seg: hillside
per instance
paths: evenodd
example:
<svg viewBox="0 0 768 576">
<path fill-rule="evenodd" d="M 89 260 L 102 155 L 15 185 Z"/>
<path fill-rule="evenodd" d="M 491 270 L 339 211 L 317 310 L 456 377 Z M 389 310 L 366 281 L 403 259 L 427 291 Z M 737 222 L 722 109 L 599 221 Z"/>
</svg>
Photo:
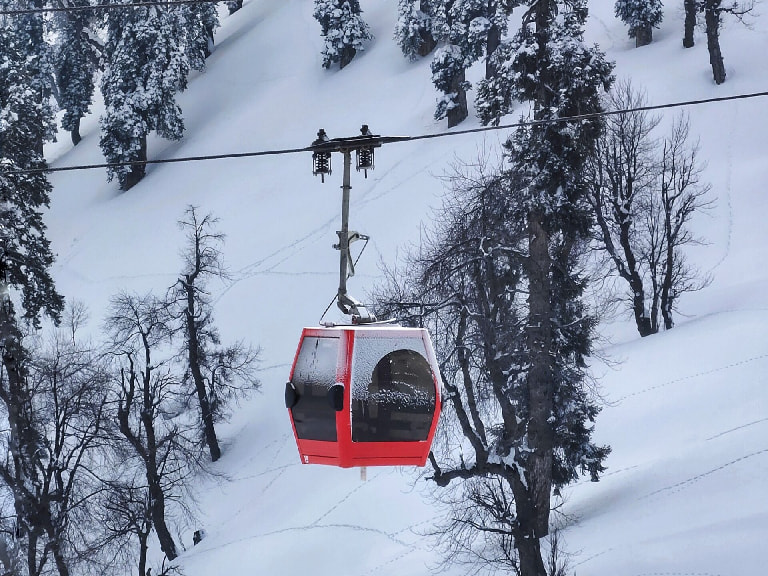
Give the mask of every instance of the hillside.
<svg viewBox="0 0 768 576">
<path fill-rule="evenodd" d="M 439 559 L 426 534 L 438 512 L 429 503 L 426 484 L 413 469 L 371 469 L 363 483 L 357 471 L 300 465 L 281 396 L 302 326 L 315 324 L 336 292 L 338 253 L 331 249 L 340 216 L 340 168 L 323 185 L 311 173 L 310 155 L 293 155 L 152 166 L 142 183 L 122 194 L 102 170 L 57 173 L 46 223 L 57 259 L 53 271 L 59 290 L 68 298 L 87 302 L 96 328 L 111 296 L 118 290 L 163 290 L 175 280 L 183 235 L 175 224 L 190 203 L 216 215 L 226 236 L 225 257 L 233 276 L 228 284 L 214 287 L 217 321 L 225 340 L 245 339 L 263 347 L 262 393 L 243 405 L 225 431 L 225 455 L 217 466 L 230 480 L 207 481 L 198 488 L 199 524 L 183 527 L 181 565 L 187 576 L 275 574 L 424 575 Z M 755 99 L 687 108 L 693 134 L 698 135 L 716 205 L 696 221 L 696 232 L 708 242 L 690 253 L 693 260 L 714 276 L 710 287 L 683 300 L 677 328 L 641 341 L 627 318 L 601 327 L 610 340 L 592 366 L 607 404 L 597 422 L 596 440 L 613 445 L 606 476 L 598 483 L 583 482 L 568 490 L 563 511 L 568 522 L 565 538 L 577 574 L 595 576 L 659 574 L 729 576 L 761 574 L 762 544 L 768 534 L 768 501 L 764 493 L 768 464 L 768 242 L 766 182 L 768 178 L 768 99 Z M 408 63 L 392 40 L 396 3 L 361 0 L 376 41 L 344 71 L 321 69 L 321 40 L 310 0 L 250 0 L 236 15 L 224 18 L 207 71 L 194 77 L 180 101 L 188 131 L 182 142 L 149 141 L 149 157 L 164 158 L 306 146 L 322 126 L 331 137 L 356 135 L 363 122 L 382 135 L 411 135 L 442 132 L 446 126 L 432 119 L 436 95 L 430 81 L 429 60 Z M 441 199 L 442 176 L 456 159 L 472 160 L 483 149 L 494 149 L 507 135 L 502 131 L 385 146 L 377 152 L 377 168 L 366 178 L 353 174 L 351 226 L 372 238 L 349 290 L 361 298 L 380 276 L 379 262 L 394 263 L 406 242 L 416 243 Z M 728 21 L 722 40 L 729 80 L 718 88 L 712 81 L 703 33 L 698 32 L 694 49 L 681 49 L 682 8 L 670 7 L 652 45 L 636 50 L 608 3 L 593 3 L 588 35 L 617 62 L 616 74 L 646 89 L 650 104 L 768 90 L 768 19 L 759 15 L 748 27 Z M 54 166 L 100 162 L 97 104 L 82 126 L 83 142 L 74 149 L 65 136 L 46 150 Z M 192 531 L 205 528 L 207 537 L 193 549 Z M 472 568 L 456 566 L 445 574 L 467 574 Z M 459 129 L 479 126 L 472 116 Z"/>
</svg>

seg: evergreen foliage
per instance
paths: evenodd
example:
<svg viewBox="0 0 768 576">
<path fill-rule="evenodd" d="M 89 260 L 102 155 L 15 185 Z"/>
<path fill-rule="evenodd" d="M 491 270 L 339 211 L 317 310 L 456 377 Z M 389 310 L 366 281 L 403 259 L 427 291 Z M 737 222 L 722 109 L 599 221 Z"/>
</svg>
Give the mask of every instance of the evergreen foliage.
<svg viewBox="0 0 768 576">
<path fill-rule="evenodd" d="M 60 126 L 71 133 L 73 144 L 77 145 L 82 140 L 79 132 L 80 120 L 90 111 L 95 85 L 95 75 L 100 57 L 96 39 L 96 18 L 94 12 L 85 10 L 58 13 L 56 19 L 57 41 L 54 51 L 53 61 L 57 87 L 59 107 L 64 111 Z M 73 0 L 72 6 L 89 6 L 89 0 Z"/>
<path fill-rule="evenodd" d="M 205 67 L 205 60 L 212 52 L 214 44 L 214 31 L 220 26 L 216 5 L 212 3 L 200 3 L 198 4 L 190 4 L 185 7 L 187 22 L 187 55 L 192 69 L 202 71 Z"/>
<path fill-rule="evenodd" d="M 364 50 L 365 43 L 373 39 L 369 28 L 361 16 L 362 11 L 358 0 L 315 0 L 313 16 L 321 24 L 321 33 L 324 39 L 323 58 L 323 68 L 329 68 L 338 61 L 341 69 L 349 64 L 358 51 Z"/>
<path fill-rule="evenodd" d="M 63 308 L 63 299 L 57 292 L 49 270 L 53 260 L 41 212 L 48 206 L 51 186 L 44 172 L 5 173 L 16 170 L 44 170 L 46 165 L 43 155 L 43 144 L 53 136 L 55 126 L 49 97 L 51 90 L 47 47 L 43 41 L 43 18 L 39 13 L 0 19 L 0 165 L 4 173 L 0 175 L 0 353 L 2 360 L 0 375 L 0 397 L 5 415 L 6 458 L 0 468 L 0 478 L 11 494 L 17 522 L 17 544 L 24 557 L 26 572 L 36 573 L 52 554 L 65 571 L 66 565 L 57 532 L 49 530 L 56 511 L 50 494 L 44 488 L 45 472 L 51 469 L 40 451 L 45 444 L 45 434 L 38 409 L 32 402 L 33 383 L 29 381 L 30 354 L 23 341 L 24 329 L 22 319 L 33 328 L 39 328 L 43 314 L 57 321 Z M 27 7 L 9 3 L 11 8 Z"/>
<path fill-rule="evenodd" d="M 518 3 L 513 0 L 448 0 L 443 2 L 440 12 L 441 36 L 447 43 L 442 51 L 438 51 L 432 63 L 433 83 L 442 94 L 439 98 L 435 114 L 436 120 L 449 116 L 449 127 L 458 123 L 466 117 L 466 92 L 472 86 L 464 80 L 465 70 L 482 58 L 486 57 L 486 71 L 485 80 L 481 82 L 482 90 L 478 97 L 478 110 L 482 110 L 481 119 L 497 120 L 508 111 L 509 104 L 504 104 L 504 85 L 509 82 L 502 76 L 503 60 L 497 53 L 508 27 L 508 18 L 512 10 Z M 459 117 L 452 120 L 448 111 L 462 109 Z"/>
<path fill-rule="evenodd" d="M 105 104 L 105 112 L 101 119 L 102 134 L 100 144 L 105 157 L 109 163 L 135 162 L 134 166 L 118 166 L 108 168 L 109 180 L 117 176 L 121 189 L 127 190 L 143 178 L 145 170 L 147 135 L 154 130 L 163 138 L 177 140 L 182 137 L 184 126 L 181 110 L 175 99 L 175 94 L 185 89 L 191 65 L 189 52 L 188 27 L 188 10 L 183 8 L 159 9 L 155 7 L 138 7 L 130 10 L 110 10 L 107 17 L 107 38 L 105 46 L 105 67 L 101 83 L 101 88 Z"/>
<path fill-rule="evenodd" d="M 447 117 L 452 110 L 463 110 L 461 120 L 466 116 L 466 91 L 471 88 L 471 84 L 464 79 L 466 61 L 460 47 L 454 44 L 447 44 L 437 50 L 430 66 L 432 73 L 432 82 L 436 89 L 443 94 L 438 99 L 434 119 L 439 120 Z"/>
<path fill-rule="evenodd" d="M 552 20 L 545 33 L 534 31 L 531 23 L 523 27 L 515 38 L 512 68 L 514 81 L 514 98 L 540 103 L 535 113 L 535 121 L 586 114 L 603 110 L 601 95 L 611 87 L 613 64 L 607 61 L 597 46 L 587 47 L 583 42 L 583 28 L 587 15 L 586 0 L 578 0 L 562 8 L 559 17 Z M 508 159 L 530 192 L 525 209 L 535 209 L 546 216 L 548 228 L 553 232 L 560 229 L 584 235 L 588 231 L 590 216 L 582 185 L 584 153 L 592 149 L 604 122 L 596 118 L 576 123 L 560 123 L 521 127 L 507 143 Z M 543 97 L 542 86 L 548 87 Z"/>
<path fill-rule="evenodd" d="M 662 21 L 663 17 L 663 4 L 662 0 L 616 0 L 615 7 L 615 15 L 623 21 L 628 27 L 628 37 L 637 39 L 637 46 L 641 46 L 650 43 L 653 28 L 658 28 Z"/>
<path fill-rule="evenodd" d="M 502 117 L 510 112 L 514 101 L 513 94 L 513 72 L 511 68 L 513 48 L 512 43 L 504 40 L 489 58 L 491 64 L 497 73 L 489 78 L 482 79 L 477 86 L 477 94 L 475 100 L 477 115 L 482 125 L 499 125 Z"/>
<path fill-rule="evenodd" d="M 439 9 L 441 5 L 440 0 L 398 0 L 398 20 L 396 25 L 394 37 L 396 42 L 400 47 L 405 57 L 412 61 L 421 56 L 425 56 L 433 50 L 441 33 L 441 29 L 444 25 L 443 19 Z"/>
<path fill-rule="evenodd" d="M 21 305 L 25 319 L 37 327 L 42 313 L 57 319 L 63 307 L 63 299 L 56 291 L 49 269 L 54 259 L 45 232 L 42 210 L 48 206 L 51 186 L 44 172 L 0 175 L 0 264 L 6 285 L 22 290 Z M 4 171 L 34 169 L 43 169 L 47 166 L 42 154 L 42 143 L 53 134 L 54 126 L 51 104 L 44 95 L 44 84 L 40 78 L 41 58 L 40 49 L 29 50 L 34 45 L 29 32 L 37 27 L 38 16 L 7 19 L 0 26 L 0 164 Z"/>
</svg>

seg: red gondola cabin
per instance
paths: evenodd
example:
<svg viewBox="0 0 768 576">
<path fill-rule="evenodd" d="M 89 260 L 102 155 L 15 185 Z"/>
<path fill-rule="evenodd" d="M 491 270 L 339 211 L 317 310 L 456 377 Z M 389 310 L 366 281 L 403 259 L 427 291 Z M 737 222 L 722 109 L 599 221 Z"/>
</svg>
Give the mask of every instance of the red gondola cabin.
<svg viewBox="0 0 768 576">
<path fill-rule="evenodd" d="M 439 373 L 429 335 L 425 329 L 394 326 L 355 325 L 304 329 L 286 388 L 285 398 L 302 462 L 332 465 L 343 467 L 366 466 L 425 465 L 440 414 L 440 386 Z"/>
</svg>

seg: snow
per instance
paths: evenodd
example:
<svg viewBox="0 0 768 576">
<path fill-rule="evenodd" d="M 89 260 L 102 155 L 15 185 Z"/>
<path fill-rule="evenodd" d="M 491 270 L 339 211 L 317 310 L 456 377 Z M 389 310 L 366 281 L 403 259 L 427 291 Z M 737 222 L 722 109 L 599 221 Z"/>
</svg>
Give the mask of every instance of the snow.
<svg viewBox="0 0 768 576">
<path fill-rule="evenodd" d="M 440 560 L 427 533 L 439 514 L 428 499 L 428 483 L 413 469 L 375 468 L 361 481 L 358 471 L 301 465 L 283 402 L 283 388 L 303 325 L 315 324 L 336 292 L 339 253 L 332 249 L 340 219 L 341 158 L 325 185 L 312 176 L 309 154 L 149 166 L 145 180 L 124 194 L 99 170 L 57 173 L 46 223 L 57 260 L 52 273 L 66 298 L 88 303 L 96 330 L 111 296 L 119 290 L 163 292 L 176 279 L 184 233 L 175 226 L 189 203 L 217 216 L 227 239 L 223 251 L 233 279 L 225 285 L 213 285 L 217 323 L 225 340 L 245 339 L 263 348 L 262 393 L 242 405 L 224 431 L 224 457 L 215 467 L 229 479 L 206 480 L 198 488 L 199 522 L 178 529 L 185 548 L 179 560 L 186 576 L 274 574 L 353 575 L 374 574 L 423 575 Z M 641 340 L 627 317 L 602 326 L 609 343 L 592 365 L 607 403 L 597 422 L 596 439 L 613 447 L 605 477 L 599 483 L 581 482 L 566 491 L 564 540 L 578 575 L 704 574 L 732 576 L 763 573 L 762 546 L 768 534 L 768 443 L 768 228 L 763 224 L 768 202 L 763 185 L 768 179 L 765 98 L 687 108 L 693 135 L 698 135 L 716 205 L 696 220 L 696 233 L 708 242 L 690 252 L 691 259 L 714 276 L 710 287 L 684 298 L 676 329 Z M 445 131 L 445 123 L 432 120 L 436 98 L 427 59 L 408 63 L 392 38 L 397 15 L 395 3 L 361 1 L 375 40 L 344 70 L 322 70 L 320 30 L 307 0 L 250 0 L 236 15 L 225 17 L 205 72 L 193 75 L 188 91 L 179 97 L 187 132 L 179 143 L 150 138 L 149 157 L 165 158 L 307 146 L 322 126 L 331 138 L 357 135 L 362 124 L 387 137 Z M 372 237 L 349 288 L 360 300 L 381 276 L 379 262 L 394 264 L 409 242 L 416 248 L 441 198 L 441 179 L 456 159 L 473 160 L 505 139 L 503 131 L 382 146 L 376 153 L 376 171 L 352 176 L 351 226 Z M 594 4 L 587 35 L 617 61 L 616 74 L 645 89 L 651 104 L 766 90 L 768 19 L 757 17 L 750 29 L 728 20 L 721 40 L 729 79 L 720 87 L 713 85 L 703 33 L 698 31 L 694 49 L 682 50 L 682 7 L 668 7 L 652 44 L 637 50 L 607 1 Z M 83 142 L 73 149 L 65 133 L 46 150 L 54 166 L 99 163 L 98 102 L 82 126 Z M 202 527 L 207 537 L 193 548 L 192 532 Z M 465 574 L 467 566 L 444 570 L 446 576 Z M 479 125 L 471 112 L 461 130 Z M 480 64 L 467 75 L 472 82 L 482 75 Z M 670 125 L 675 114 L 666 112 L 661 122 Z"/>
</svg>

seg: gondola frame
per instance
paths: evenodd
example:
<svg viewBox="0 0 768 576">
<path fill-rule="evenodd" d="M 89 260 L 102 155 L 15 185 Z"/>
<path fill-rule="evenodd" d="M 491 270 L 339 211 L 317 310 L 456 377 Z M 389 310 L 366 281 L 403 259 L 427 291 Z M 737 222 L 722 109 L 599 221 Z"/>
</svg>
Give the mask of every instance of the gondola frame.
<svg viewBox="0 0 768 576">
<path fill-rule="evenodd" d="M 293 432 L 302 464 L 321 464 L 341 467 L 384 466 L 425 466 L 439 419 L 441 404 L 441 385 L 439 370 L 429 334 L 426 329 L 395 326 L 347 325 L 328 327 L 308 327 L 303 329 L 291 369 L 289 382 L 286 386 L 286 403 L 289 413 Z M 417 440 L 397 441 L 390 440 L 360 441 L 353 438 L 355 434 L 360 435 L 360 426 L 353 432 L 353 399 L 357 393 L 353 388 L 360 380 L 354 381 L 355 369 L 371 363 L 371 359 L 361 360 L 366 353 L 375 358 L 374 341 L 394 343 L 418 341 L 422 344 L 423 350 L 413 350 L 425 360 L 431 374 L 434 397 L 427 429 L 423 425 L 427 423 L 425 412 L 420 415 L 421 430 L 427 430 L 425 438 Z M 328 436 L 322 440 L 309 438 L 305 430 L 298 431 L 297 424 L 304 425 L 296 416 L 301 416 L 297 409 L 299 398 L 294 381 L 302 348 L 306 339 L 336 339 L 336 353 L 334 381 L 328 388 L 329 395 L 328 406 L 333 412 L 335 440 L 330 438 L 330 427 L 317 436 Z M 343 387 L 343 396 L 339 404 L 338 386 Z M 355 424 L 360 422 L 359 413 L 355 418 Z M 396 351 L 408 351 L 417 346 L 412 347 Z M 395 413 L 401 419 L 408 417 Z M 380 358 L 374 370 L 378 369 Z M 384 435 L 391 434 L 385 430 Z"/>
</svg>

